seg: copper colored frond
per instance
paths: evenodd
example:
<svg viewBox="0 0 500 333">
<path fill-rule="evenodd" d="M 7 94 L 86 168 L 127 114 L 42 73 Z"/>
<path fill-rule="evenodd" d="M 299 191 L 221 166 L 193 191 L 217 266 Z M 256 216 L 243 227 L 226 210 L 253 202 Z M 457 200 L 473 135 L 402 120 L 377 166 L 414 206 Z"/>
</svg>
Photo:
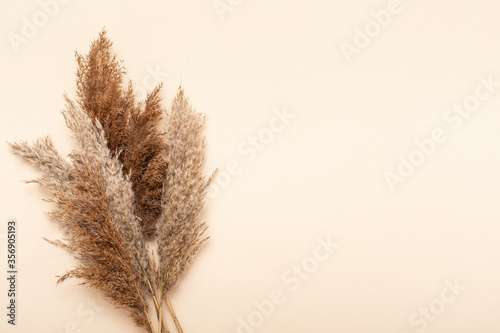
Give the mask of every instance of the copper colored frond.
<svg viewBox="0 0 500 333">
<path fill-rule="evenodd" d="M 161 89 L 160 85 L 147 96 L 146 101 L 139 107 L 131 110 L 128 126 L 128 147 L 125 149 L 120 157 L 125 169 L 130 172 L 130 177 L 137 200 L 136 204 L 137 214 L 142 220 L 144 236 L 148 239 L 153 239 L 156 233 L 156 222 L 161 211 L 161 206 L 162 188 L 167 166 L 167 157 L 168 147 L 165 141 L 165 137 L 159 130 L 164 112 L 160 105 L 161 99 L 160 95 Z"/>
<path fill-rule="evenodd" d="M 124 88 L 124 77 L 125 69 L 111 51 L 112 43 L 103 31 L 91 45 L 90 50 L 86 55 L 77 54 L 78 69 L 77 74 L 77 102 L 91 119 L 97 119 L 104 129 L 105 134 L 109 149 L 118 156 L 123 165 L 124 173 L 130 175 L 136 199 L 136 206 L 137 214 L 142 222 L 143 233 L 147 239 L 151 239 L 155 236 L 156 224 L 161 208 L 162 183 L 165 176 L 167 147 L 163 134 L 159 128 L 162 120 L 163 112 L 161 108 L 161 84 L 151 92 L 143 103 L 136 103 L 131 82 Z"/>
<path fill-rule="evenodd" d="M 63 230 L 66 242 L 52 241 L 56 244 L 70 250 L 78 261 L 78 266 L 61 277 L 59 283 L 71 277 L 82 279 L 84 283 L 100 291 L 116 307 L 125 309 L 137 325 L 151 331 L 147 313 L 148 309 L 142 289 L 142 278 L 135 266 L 134 261 L 125 241 L 114 223 L 108 198 L 100 169 L 99 161 L 89 158 L 84 155 L 73 154 L 73 162 L 71 167 L 67 167 L 68 163 L 60 157 L 47 139 L 40 139 L 32 145 L 25 142 L 12 144 L 11 148 L 14 153 L 25 158 L 42 171 L 42 176 L 38 182 L 50 193 L 50 200 L 56 204 L 56 208 L 50 215 Z M 53 184 L 63 184 L 63 186 L 53 186 Z"/>
<path fill-rule="evenodd" d="M 99 174 L 99 167 L 95 162 L 83 158 L 75 162 L 76 173 L 77 177 L 69 183 L 69 191 L 55 194 L 62 222 L 72 226 L 73 232 L 70 239 L 70 243 L 77 252 L 79 263 L 77 268 L 66 273 L 59 281 L 72 277 L 82 279 L 85 284 L 102 292 L 115 307 L 125 309 L 138 326 L 149 329 L 149 325 L 146 317 L 147 307 L 141 287 L 141 276 L 135 267 L 132 255 L 127 248 L 126 243 L 113 223 L 105 187 Z"/>
</svg>

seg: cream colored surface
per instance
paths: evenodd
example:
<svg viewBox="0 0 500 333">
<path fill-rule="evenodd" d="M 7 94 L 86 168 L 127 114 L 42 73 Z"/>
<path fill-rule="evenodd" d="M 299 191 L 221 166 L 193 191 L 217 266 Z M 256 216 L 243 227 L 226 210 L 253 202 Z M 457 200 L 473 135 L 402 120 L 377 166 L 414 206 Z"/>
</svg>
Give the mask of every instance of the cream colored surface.
<svg viewBox="0 0 500 333">
<path fill-rule="evenodd" d="M 500 210 L 498 203 L 500 188 L 500 86 L 476 88 L 487 78 L 500 83 L 500 2 L 491 0 L 439 1 L 331 1 L 221 0 L 227 11 L 218 13 L 212 1 L 69 1 L 52 8 L 53 16 L 15 51 L 8 36 L 21 35 L 26 21 L 44 23 L 41 4 L 49 0 L 13 2 L 0 1 L 1 109 L 0 277 L 6 275 L 6 220 L 15 217 L 19 224 L 19 259 L 17 326 L 6 324 L 7 279 L 0 279 L 0 332 L 138 332 L 123 312 L 112 308 L 76 281 L 56 286 L 56 277 L 75 264 L 70 255 L 44 242 L 41 237 L 58 238 L 59 232 L 43 213 L 51 207 L 41 199 L 45 194 L 34 185 L 24 185 L 21 180 L 37 177 L 37 171 L 9 153 L 5 141 L 31 140 L 49 133 L 60 151 L 67 152 L 74 147 L 60 111 L 63 107 L 63 91 L 74 94 L 75 49 L 83 53 L 105 25 L 119 58 L 123 58 L 140 95 L 160 78 L 165 84 L 165 106 L 169 104 L 181 81 L 195 108 L 207 114 L 207 171 L 217 167 L 224 171 L 205 211 L 211 237 L 171 296 L 185 332 L 249 333 L 254 332 L 374 333 L 431 332 L 498 332 L 500 328 Z M 384 177 L 385 172 L 397 173 L 400 158 L 422 157 L 415 142 L 430 139 L 436 129 L 446 136 L 423 161 L 393 192 Z M 357 29 L 372 28 L 369 44 L 347 60 L 340 46 L 355 45 Z M 476 110 L 459 122 L 449 110 L 455 103 L 472 102 L 478 90 L 483 98 Z M 373 12 L 384 9 L 392 16 L 378 32 Z M 255 147 L 251 137 L 260 138 Z"/>
</svg>

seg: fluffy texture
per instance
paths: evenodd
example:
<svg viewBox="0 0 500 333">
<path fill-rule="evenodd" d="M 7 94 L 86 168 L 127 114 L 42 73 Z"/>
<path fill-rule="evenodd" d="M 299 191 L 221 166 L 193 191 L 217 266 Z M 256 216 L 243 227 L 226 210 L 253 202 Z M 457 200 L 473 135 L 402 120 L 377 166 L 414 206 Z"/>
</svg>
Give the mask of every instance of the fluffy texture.
<svg viewBox="0 0 500 333">
<path fill-rule="evenodd" d="M 73 179 L 73 166 L 57 152 L 50 138 L 47 136 L 37 140 L 31 145 L 25 141 L 9 144 L 12 150 L 18 155 L 24 158 L 42 171 L 43 177 L 36 180 L 28 181 L 38 183 L 42 186 L 50 190 L 58 190 L 62 191 L 66 190 L 67 183 Z"/>
<path fill-rule="evenodd" d="M 162 211 L 158 224 L 158 255 L 159 259 L 158 272 L 158 283 L 163 294 L 167 293 L 177 282 L 206 238 L 202 238 L 206 227 L 205 222 L 200 222 L 200 214 L 203 207 L 205 194 L 212 178 L 207 180 L 203 175 L 202 171 L 205 143 L 202 134 L 205 123 L 205 116 L 195 111 L 190 105 L 181 88 L 179 88 L 178 93 L 172 104 L 172 108 L 166 117 L 166 139 L 170 149 L 165 181 L 163 188 Z"/>
<path fill-rule="evenodd" d="M 149 93 L 144 103 L 136 103 L 131 83 L 124 90 L 123 85 L 125 69 L 111 52 L 112 43 L 103 31 L 91 45 L 89 53 L 85 55 L 76 54 L 78 64 L 77 77 L 77 102 L 91 119 L 97 119 L 104 129 L 108 146 L 112 153 L 118 157 L 123 166 L 124 172 L 130 176 L 137 203 L 136 211 L 141 221 L 143 231 L 147 239 L 153 239 L 156 231 L 156 222 L 161 210 L 162 186 L 166 168 L 166 156 L 168 149 L 162 133 L 159 129 L 163 114 L 161 106 L 161 85 Z"/>
<path fill-rule="evenodd" d="M 49 214 L 64 231 L 64 239 L 52 242 L 71 251 L 78 261 L 77 267 L 69 271 L 59 279 L 60 282 L 73 277 L 82 279 L 83 283 L 99 290 L 116 307 L 126 309 L 137 325 L 152 332 L 143 286 L 143 278 L 138 267 L 142 264 L 135 257 L 137 253 L 132 245 L 135 241 L 132 232 L 141 235 L 137 219 L 135 230 L 131 221 L 123 221 L 123 217 L 128 215 L 128 203 L 121 203 L 127 195 L 110 192 L 117 189 L 109 186 L 114 182 L 121 182 L 120 186 L 127 188 L 120 169 L 116 173 L 116 163 L 109 154 L 105 154 L 107 148 L 103 131 L 87 131 L 95 128 L 87 116 L 73 108 L 70 104 L 65 112 L 69 127 L 75 131 L 80 148 L 71 154 L 71 164 L 59 155 L 48 138 L 40 139 L 31 145 L 25 142 L 11 144 L 11 148 L 14 153 L 25 158 L 41 170 L 43 176 L 35 181 L 49 191 L 49 201 L 55 202 L 56 208 Z M 86 145 L 83 140 L 88 140 Z"/>
<path fill-rule="evenodd" d="M 50 200 L 56 205 L 49 215 L 63 231 L 63 239 L 48 241 L 71 252 L 77 260 L 77 266 L 59 278 L 59 282 L 72 278 L 82 279 L 83 283 L 99 290 L 117 307 L 125 309 L 136 324 L 150 332 L 155 332 L 148 314 L 147 297 L 153 298 L 162 333 L 168 331 L 162 313 L 163 301 L 167 304 L 179 332 L 182 330 L 166 294 L 178 281 L 205 240 L 206 223 L 199 221 L 206 192 L 212 178 L 206 179 L 202 172 L 205 146 L 203 134 L 205 116 L 193 110 L 180 87 L 168 113 L 161 108 L 161 85 L 149 93 L 145 101 L 136 103 L 131 83 L 123 89 L 124 68 L 111 52 L 112 43 L 103 31 L 91 45 L 89 53 L 85 55 L 77 54 L 77 95 L 74 102 L 65 95 L 66 107 L 63 112 L 67 126 L 72 132 L 78 147 L 67 158 L 61 157 L 48 137 L 38 139 L 32 144 L 23 141 L 11 144 L 12 151 L 40 169 L 42 176 L 33 181 L 48 191 Z M 157 246 L 158 262 L 150 260 L 146 245 L 147 240 Z M 162 121 L 166 122 L 165 133 L 159 129 Z"/>
<path fill-rule="evenodd" d="M 147 252 L 145 246 L 139 219 L 134 212 L 135 205 L 134 194 L 130 181 L 123 175 L 121 163 L 116 156 L 112 156 L 107 146 L 104 130 L 98 122 L 94 122 L 78 107 L 67 98 L 67 106 L 63 114 L 65 117 L 67 125 L 73 132 L 79 148 L 78 150 L 72 153 L 72 158 L 76 167 L 83 161 L 87 161 L 95 164 L 99 172 L 95 176 L 100 178 L 103 184 L 110 214 L 117 229 L 126 243 L 127 248 L 134 258 L 133 262 L 136 267 L 137 272 L 148 269 L 148 265 Z M 144 280 L 145 286 L 148 282 Z"/>
</svg>

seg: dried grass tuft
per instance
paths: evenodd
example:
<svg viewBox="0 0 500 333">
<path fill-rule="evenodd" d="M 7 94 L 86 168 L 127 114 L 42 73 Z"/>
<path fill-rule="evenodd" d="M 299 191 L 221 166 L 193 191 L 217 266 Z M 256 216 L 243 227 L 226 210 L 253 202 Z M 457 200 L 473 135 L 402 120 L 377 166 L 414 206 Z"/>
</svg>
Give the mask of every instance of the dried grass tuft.
<svg viewBox="0 0 500 333">
<path fill-rule="evenodd" d="M 195 111 L 180 87 L 168 113 L 161 106 L 161 85 L 150 92 L 144 102 L 136 102 L 131 84 L 123 87 L 125 69 L 111 51 L 112 43 L 103 30 L 85 55 L 76 54 L 78 64 L 76 97 L 74 101 L 65 95 L 66 105 L 63 114 L 67 126 L 72 132 L 78 147 L 65 158 L 61 156 L 48 137 L 38 139 L 32 144 L 22 141 L 10 144 L 13 153 L 27 160 L 41 171 L 41 177 L 28 182 L 36 182 L 50 194 L 47 199 L 56 205 L 48 214 L 63 231 L 63 238 L 47 241 L 68 251 L 77 259 L 77 265 L 59 278 L 58 283 L 71 278 L 81 279 L 82 283 L 98 290 L 116 307 L 125 309 L 136 324 L 150 332 L 155 332 L 148 314 L 147 298 L 152 297 L 158 317 L 159 331 L 168 332 L 162 312 L 164 301 L 170 310 L 178 331 L 182 331 L 167 294 L 180 278 L 205 240 L 206 223 L 200 221 L 205 195 L 212 178 L 207 179 L 201 171 L 204 159 L 205 139 L 202 134 L 205 124 L 205 116 Z M 152 260 L 146 246 L 147 241 L 155 241 L 158 261 Z M 166 122 L 165 133 L 159 129 L 162 121 Z"/>
<path fill-rule="evenodd" d="M 163 294 L 167 293 L 177 282 L 202 244 L 207 238 L 203 236 L 207 225 L 199 220 L 204 203 L 205 194 L 212 178 L 206 179 L 202 172 L 202 168 L 204 160 L 205 139 L 202 135 L 206 120 L 205 116 L 195 111 L 190 105 L 188 100 L 185 96 L 183 89 L 179 87 L 177 95 L 173 101 L 171 111 L 166 114 L 166 129 L 167 143 L 170 149 L 162 201 L 162 212 L 158 224 L 158 252 L 159 262 L 158 271 L 159 285 Z"/>
<path fill-rule="evenodd" d="M 136 102 L 131 82 L 123 89 L 124 77 L 126 70 L 111 51 L 112 43 L 103 30 L 99 36 L 91 45 L 90 50 L 86 55 L 76 54 L 78 66 L 77 75 L 77 103 L 88 115 L 92 119 L 97 119 L 104 129 L 105 134 L 109 149 L 118 157 L 126 174 L 130 174 L 132 185 L 137 201 L 137 214 L 141 220 L 143 231 L 147 239 L 153 239 L 156 231 L 156 220 L 160 214 L 161 206 L 162 185 L 166 168 L 166 157 L 168 150 L 162 133 L 159 128 L 163 115 L 163 111 L 161 107 L 161 84 L 149 93 L 145 101 L 141 103 Z"/>
</svg>

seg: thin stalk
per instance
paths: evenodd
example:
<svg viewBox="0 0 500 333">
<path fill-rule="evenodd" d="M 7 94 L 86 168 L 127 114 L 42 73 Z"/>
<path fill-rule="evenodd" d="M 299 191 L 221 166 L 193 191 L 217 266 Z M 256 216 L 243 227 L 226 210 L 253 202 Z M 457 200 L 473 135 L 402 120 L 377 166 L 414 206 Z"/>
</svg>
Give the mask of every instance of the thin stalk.
<svg viewBox="0 0 500 333">
<path fill-rule="evenodd" d="M 162 323 L 164 323 L 165 325 L 164 327 L 167 329 L 167 333 L 169 333 L 168 329 L 166 326 L 166 323 L 164 321 L 162 307 L 162 301 L 163 295 L 161 291 L 160 290 L 159 299 L 159 329 L 161 332 Z M 149 264 L 150 266 L 150 263 Z M 160 282 L 161 284 L 161 281 Z"/>
<path fill-rule="evenodd" d="M 160 315 L 162 312 L 162 310 L 158 303 L 158 301 L 155 295 L 153 294 L 152 296 L 154 301 L 157 314 L 159 322 L 161 320 L 163 324 L 164 332 L 162 333 L 169 333 L 168 328 L 166 324 L 165 320 L 163 316 L 162 315 L 160 320 Z"/>
<path fill-rule="evenodd" d="M 178 333 L 183 333 L 182 327 L 181 326 L 176 315 L 169 299 L 167 295 L 165 295 L 165 300 L 171 314 L 174 320 Z"/>
<path fill-rule="evenodd" d="M 172 305 L 168 297 L 169 296 L 165 294 L 165 298 L 167 306 L 173 318 L 175 324 L 178 331 L 178 333 L 183 333 L 183 331 L 179 321 L 176 315 Z M 143 270 L 145 275 L 154 300 L 157 311 L 161 311 L 161 307 L 158 303 L 155 293 L 151 285 L 150 279 L 149 278 L 143 268 Z M 148 264 L 151 271 L 154 271 L 152 267 L 148 257 Z M 163 320 L 163 324 L 166 326 L 164 319 Z M 159 303 L 162 303 L 161 299 Z"/>
<path fill-rule="evenodd" d="M 162 331 L 162 320 L 163 316 L 162 315 L 162 310 L 160 305 L 159 311 L 160 309 L 159 314 L 159 316 L 158 321 L 159 319 L 158 330 L 161 331 Z"/>
<path fill-rule="evenodd" d="M 155 291 L 151 284 L 150 278 L 149 277 L 142 266 L 141 266 L 144 275 L 148 284 L 148 287 L 152 295 L 153 300 L 155 305 L 155 308 L 159 322 L 159 331 L 162 332 L 166 333 L 170 333 L 168 327 L 162 314 L 162 309 L 160 305 L 157 300 Z M 161 324 L 163 324 L 163 327 L 162 326 Z"/>
<path fill-rule="evenodd" d="M 159 323 L 159 331 L 163 333 L 170 333 L 170 332 L 163 316 L 162 315 L 162 311 L 161 306 L 160 306 L 156 297 L 156 293 L 151 283 L 151 281 L 150 277 L 147 273 L 147 272 L 136 257 L 136 259 L 142 271 L 142 273 L 146 280 L 147 284 L 152 296 L 153 300 L 155 304 L 155 308 L 157 316 Z M 148 259 L 148 265 L 151 267 Z M 163 324 L 163 328 L 162 326 L 161 324 Z"/>
<path fill-rule="evenodd" d="M 154 326 L 153 328 L 152 323 L 150 319 L 149 315 L 147 311 L 144 311 L 149 325 L 149 330 L 150 328 L 151 333 L 155 333 Z"/>
</svg>

